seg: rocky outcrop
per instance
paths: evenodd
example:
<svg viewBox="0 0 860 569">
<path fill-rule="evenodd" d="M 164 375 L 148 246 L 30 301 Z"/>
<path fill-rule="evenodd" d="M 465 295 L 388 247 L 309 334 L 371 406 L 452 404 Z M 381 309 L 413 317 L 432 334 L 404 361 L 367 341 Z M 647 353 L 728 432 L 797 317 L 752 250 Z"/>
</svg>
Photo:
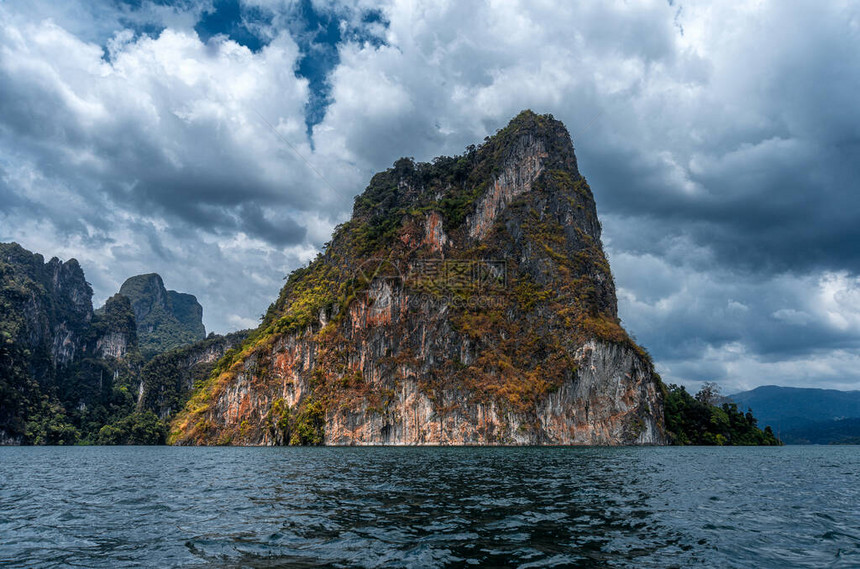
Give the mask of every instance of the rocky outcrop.
<svg viewBox="0 0 860 569">
<path fill-rule="evenodd" d="M 434 393 L 424 391 L 419 377 L 413 377 L 392 383 L 383 400 L 372 398 L 348 400 L 348 406 L 325 414 L 325 443 L 331 445 L 581 445 L 662 444 L 666 442 L 662 426 L 659 396 L 652 371 L 642 364 L 641 355 L 629 348 L 595 340 L 587 344 L 577 355 L 580 372 L 541 399 L 534 409 L 523 412 L 499 401 L 487 401 L 456 388 Z M 209 415 L 240 428 L 234 437 L 218 441 L 245 444 L 280 445 L 290 443 L 290 431 L 277 425 L 313 393 L 313 364 L 318 351 L 313 343 L 285 339 L 276 346 L 272 372 L 280 381 L 263 386 L 252 370 L 261 366 L 258 358 L 246 362 L 247 370 L 240 373 L 219 394 Z M 384 376 L 374 374 L 366 380 L 371 384 L 386 384 Z"/>
<path fill-rule="evenodd" d="M 168 290 L 167 293 L 169 305 L 173 314 L 183 329 L 187 331 L 190 336 L 196 337 L 198 341 L 206 337 L 206 333 L 202 318 L 203 318 L 203 308 L 195 296 L 191 294 Z"/>
<path fill-rule="evenodd" d="M 16 243 L 0 243 L 0 437 L 5 443 L 22 440 L 31 409 L 50 405 L 56 392 L 62 393 L 67 386 L 67 378 L 74 373 L 76 364 L 86 353 L 93 314 L 91 302 L 92 291 L 77 261 L 73 259 L 64 262 L 54 258 L 46 263 L 41 255 L 29 252 Z"/>
<path fill-rule="evenodd" d="M 202 321 L 203 310 L 195 296 L 166 289 L 160 275 L 153 273 L 131 277 L 125 281 L 120 289 L 119 294 L 129 299 L 134 312 L 141 352 L 148 359 L 159 353 L 200 341 L 206 337 L 205 329 Z"/>
<path fill-rule="evenodd" d="M 205 380 L 217 363 L 229 350 L 241 343 L 248 335 L 248 331 L 241 331 L 224 336 L 211 334 L 207 339 L 185 347 L 176 349 L 157 355 L 143 367 L 140 377 L 140 392 L 137 406 L 139 411 L 151 410 L 161 419 L 165 419 L 182 407 L 190 394 L 194 385 Z"/>
<path fill-rule="evenodd" d="M 116 294 L 108 299 L 103 307 L 96 311 L 91 330 L 90 352 L 94 357 L 120 360 L 136 356 L 138 351 L 138 344 L 135 317 L 131 303 L 126 297 Z"/>
<path fill-rule="evenodd" d="M 121 423 L 137 409 L 139 395 L 144 391 L 141 376 L 142 359 L 139 349 L 136 316 L 152 328 L 148 332 L 159 332 L 161 338 L 187 344 L 203 336 L 202 309 L 193 296 L 165 290 L 158 275 L 145 276 L 125 289 L 130 295 L 115 294 L 98 311 L 93 311 L 91 289 L 78 262 L 73 259 L 65 262 L 55 258 L 45 263 L 43 257 L 12 243 L 0 245 L 0 444 L 70 444 L 81 441 L 104 442 L 100 435 L 101 421 L 115 420 Z M 227 348 L 206 346 L 198 359 L 207 361 L 204 377 Z M 187 397 L 192 384 L 183 382 L 183 397 Z M 182 405 L 182 399 L 173 403 L 173 411 Z M 179 365 L 177 373 L 185 373 L 187 369 Z"/>
<path fill-rule="evenodd" d="M 352 220 L 337 229 L 328 249 L 306 268 L 294 272 L 259 327 L 241 347 L 226 355 L 173 423 L 171 439 L 179 444 L 665 444 L 660 383 L 649 357 L 619 326 L 613 279 L 601 247 L 599 223 L 591 190 L 579 173 L 569 134 L 553 117 L 524 112 L 482 146 L 458 157 L 436 159 L 431 165 L 399 160 L 392 169 L 377 175 L 356 202 Z"/>
<path fill-rule="evenodd" d="M 96 352 L 103 357 L 109 357 L 118 359 L 123 357 L 127 354 L 129 345 L 129 339 L 127 334 L 120 332 L 111 332 L 99 338 L 96 344 Z"/>
<path fill-rule="evenodd" d="M 426 246 L 432 252 L 441 255 L 449 242 L 448 238 L 444 231 L 444 221 L 438 212 L 432 211 L 427 216 L 424 225 L 424 235 L 421 244 Z"/>
<path fill-rule="evenodd" d="M 4 302 L 4 330 L 9 340 L 31 351 L 49 355 L 51 367 L 68 365 L 80 354 L 93 313 L 91 301 L 92 291 L 78 262 L 74 259 L 64 262 L 55 257 L 46 263 L 41 255 L 28 252 L 16 243 L 0 244 L 0 269 L 2 276 L 2 291 Z M 44 374 L 48 368 L 40 365 Z"/>
<path fill-rule="evenodd" d="M 472 215 L 468 217 L 469 236 L 474 239 L 483 239 L 489 234 L 499 213 L 515 198 L 531 190 L 533 183 L 543 171 L 545 161 L 548 157 L 543 140 L 531 134 L 525 134 L 519 138 L 509 151 L 500 173 L 494 177 L 491 188 L 482 195 Z"/>
</svg>

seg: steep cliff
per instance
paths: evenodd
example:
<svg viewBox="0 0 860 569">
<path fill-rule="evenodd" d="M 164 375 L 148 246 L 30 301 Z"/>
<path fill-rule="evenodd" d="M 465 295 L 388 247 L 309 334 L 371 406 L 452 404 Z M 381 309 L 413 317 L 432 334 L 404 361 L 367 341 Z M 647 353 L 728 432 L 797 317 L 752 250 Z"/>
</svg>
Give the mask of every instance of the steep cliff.
<svg viewBox="0 0 860 569">
<path fill-rule="evenodd" d="M 140 396 L 137 409 L 153 411 L 163 421 L 183 407 L 194 387 L 202 384 L 208 378 L 218 361 L 231 349 L 238 345 L 247 338 L 249 331 L 241 331 L 224 336 L 211 334 L 207 339 L 185 347 L 179 348 L 157 355 L 143 367 L 140 380 Z"/>
<path fill-rule="evenodd" d="M 132 276 L 124 282 L 120 289 L 119 294 L 129 299 L 134 311 L 141 351 L 147 360 L 157 354 L 202 340 L 206 337 L 205 329 L 202 321 L 202 308 L 195 296 L 166 289 L 162 279 L 157 273 Z"/>
<path fill-rule="evenodd" d="M 156 355 L 130 376 L 130 380 L 121 385 L 134 388 L 126 392 L 127 396 L 133 394 L 122 407 L 123 412 L 115 414 L 110 421 L 100 427 L 93 441 L 99 444 L 161 444 L 165 442 L 167 422 L 173 414 L 185 404 L 195 384 L 203 381 L 210 373 L 219 359 L 231 348 L 238 344 L 248 335 L 243 331 L 223 336 L 211 334 L 205 340 Z M 121 295 L 115 296 L 129 302 Z"/>
<path fill-rule="evenodd" d="M 152 378 L 142 375 L 143 359 L 140 353 L 135 309 L 127 296 L 118 294 L 108 299 L 103 307 L 94 312 L 92 306 L 92 291 L 78 262 L 74 259 L 64 262 L 54 258 L 46 263 L 42 256 L 25 250 L 17 244 L 0 244 L 0 444 L 69 444 L 77 442 L 164 442 L 164 424 L 140 402 L 148 378 L 163 383 L 173 376 Z M 174 329 L 182 333 L 160 337 L 188 342 L 203 335 L 202 309 L 193 296 L 165 290 L 159 278 L 148 279 L 158 285 L 148 288 L 152 295 L 137 294 L 138 308 L 147 312 L 143 317 L 158 332 Z M 214 361 L 205 365 L 189 359 L 176 362 L 174 368 L 181 390 L 174 396 L 173 410 L 185 402 L 191 387 L 183 378 L 192 374 L 203 374 L 214 366 Z M 241 338 L 223 340 L 217 336 L 196 349 L 204 360 L 215 360 Z M 159 317 L 169 309 L 167 324 Z M 167 340 L 158 345 L 171 345 Z"/>
<path fill-rule="evenodd" d="M 58 394 L 64 390 L 65 381 L 73 365 L 86 349 L 89 326 L 93 316 L 91 300 L 92 292 L 77 261 L 72 259 L 64 263 L 55 257 L 46 263 L 41 255 L 31 253 L 16 243 L 0 243 L 0 442 L 15 443 L 25 439 L 28 420 L 32 416 L 49 414 L 58 404 Z M 61 441 L 71 432 L 66 423 L 52 425 L 53 440 Z"/>
<path fill-rule="evenodd" d="M 600 243 L 600 229 L 592 192 L 580 174 L 569 135 L 561 122 L 526 111 L 478 148 L 470 147 L 463 156 L 437 158 L 431 164 L 399 159 L 391 169 L 374 176 L 365 192 L 356 198 L 352 220 L 337 228 L 329 245 L 308 267 L 294 271 L 260 326 L 239 349 L 229 352 L 172 425 L 171 441 L 182 444 L 663 444 L 661 385 L 648 355 L 625 334 L 617 317 L 614 283 Z"/>
<path fill-rule="evenodd" d="M 64 263 L 55 257 L 46 263 L 41 255 L 28 252 L 16 243 L 0 243 L 0 278 L 2 282 L 4 316 L 2 332 L 6 338 L 31 351 L 42 352 L 52 364 L 62 366 L 72 361 L 83 346 L 83 338 L 93 314 L 91 301 L 92 291 L 78 263 L 74 258 Z M 45 372 L 46 366 L 40 366 L 35 375 L 42 376 Z"/>
<path fill-rule="evenodd" d="M 138 348 L 137 330 L 135 316 L 130 301 L 122 295 L 116 294 L 106 301 L 105 305 L 96 312 L 94 320 L 90 330 L 92 355 L 96 357 L 119 359 L 123 359 L 137 352 Z"/>
</svg>

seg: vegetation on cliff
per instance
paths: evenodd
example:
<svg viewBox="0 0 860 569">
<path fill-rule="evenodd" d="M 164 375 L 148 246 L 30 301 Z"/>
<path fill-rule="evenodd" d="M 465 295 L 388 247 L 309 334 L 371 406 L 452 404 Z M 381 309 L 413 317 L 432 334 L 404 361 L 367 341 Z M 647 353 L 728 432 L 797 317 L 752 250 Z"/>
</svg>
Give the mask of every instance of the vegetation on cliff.
<svg viewBox="0 0 860 569">
<path fill-rule="evenodd" d="M 167 436 L 169 422 L 174 413 L 183 407 L 195 386 L 208 377 L 220 357 L 229 347 L 242 341 L 248 332 L 241 331 L 225 336 L 212 334 L 204 340 L 156 355 L 144 364 L 132 378 L 136 397 L 127 397 L 127 405 L 109 419 L 94 435 L 84 438 L 82 442 L 100 444 L 164 444 Z M 124 393 L 130 393 L 130 389 L 124 389 Z"/>
<path fill-rule="evenodd" d="M 160 277 L 149 275 L 142 279 L 132 279 L 126 294 L 115 294 L 97 312 L 92 310 L 92 291 L 77 261 L 45 260 L 15 244 L 0 243 L 0 444 L 163 444 L 168 416 L 183 405 L 195 381 L 206 376 L 222 353 L 244 337 L 243 332 L 226 337 L 211 337 L 193 346 L 188 346 L 153 358 L 145 365 L 139 346 L 139 327 L 134 302 L 144 311 L 144 328 L 156 318 L 165 305 L 172 310 L 167 326 L 152 326 L 158 332 L 168 331 L 148 344 L 153 351 L 176 342 L 185 343 L 202 334 L 201 308 L 193 296 L 164 290 Z M 148 292 L 134 285 L 142 281 L 158 285 Z M 144 401 L 138 397 L 142 390 L 147 396 Z"/>
<path fill-rule="evenodd" d="M 766 426 L 763 430 L 758 427 L 758 422 L 749 409 L 746 413 L 739 411 L 737 405 L 720 397 L 716 384 L 706 383 L 700 391 L 694 396 L 688 393 L 684 387 L 671 384 L 667 388 L 664 404 L 667 431 L 673 443 L 679 445 L 717 445 L 754 446 L 758 445 L 775 446 L 782 444 L 775 436 L 770 426 Z"/>
<path fill-rule="evenodd" d="M 194 389 L 205 383 L 220 359 L 233 346 L 239 345 L 248 336 L 248 331 L 240 331 L 223 336 L 211 334 L 205 340 L 157 355 L 143 366 L 139 377 L 143 387 L 139 403 L 139 408 L 155 412 L 160 419 L 166 420 L 183 407 Z"/>
<path fill-rule="evenodd" d="M 85 283 L 82 272 L 75 261 L 72 277 L 53 281 L 51 287 L 22 275 L 23 267 L 37 268 L 42 259 L 16 246 L 0 245 L 6 250 L 15 249 L 15 258 L 6 257 L 2 278 L 2 323 L 4 346 L 0 350 L 0 396 L 4 399 L 0 412 L 4 415 L 0 430 L 7 441 L 28 444 L 67 444 L 100 442 L 99 431 L 107 424 L 123 420 L 133 414 L 135 407 L 136 372 L 140 367 L 141 359 L 137 350 L 134 315 L 127 299 L 117 295 L 108 300 L 103 310 L 93 315 L 90 300 L 92 292 Z M 55 306 L 64 300 L 57 290 L 69 290 L 76 286 L 72 294 L 84 307 L 85 318 L 58 311 Z M 121 344 L 122 357 L 103 356 L 99 348 L 106 339 Z M 66 330 L 76 323 L 76 334 L 68 334 Z M 58 352 L 57 335 L 65 341 Z M 69 359 L 59 360 L 58 355 L 67 352 Z"/>
<path fill-rule="evenodd" d="M 45 263 L 43 256 L 24 250 L 18 243 L 0 243 L 0 442 L 30 441 L 60 444 L 77 440 L 77 428 L 63 412 L 62 399 L 68 392 L 66 378 L 74 379 L 77 371 L 72 364 L 80 352 L 92 317 L 89 301 L 92 293 L 76 260 L 64 263 L 55 258 Z M 61 334 L 63 342 L 56 342 L 55 338 Z"/>
</svg>

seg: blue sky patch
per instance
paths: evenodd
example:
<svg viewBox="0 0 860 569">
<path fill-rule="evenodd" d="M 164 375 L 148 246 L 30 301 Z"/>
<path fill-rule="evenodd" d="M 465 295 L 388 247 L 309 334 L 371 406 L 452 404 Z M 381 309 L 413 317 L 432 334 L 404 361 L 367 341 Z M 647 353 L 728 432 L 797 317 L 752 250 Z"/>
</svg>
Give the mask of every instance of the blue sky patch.
<svg viewBox="0 0 860 569">
<path fill-rule="evenodd" d="M 313 145 L 312 135 L 314 126 L 322 121 L 331 102 L 331 88 L 328 81 L 329 73 L 340 63 L 338 46 L 345 41 L 356 42 L 366 42 L 377 47 L 384 44 L 384 40 L 369 31 L 368 27 L 375 24 L 388 25 L 380 10 L 367 10 L 354 20 L 350 18 L 351 14 L 333 9 L 318 10 L 310 0 L 301 0 L 291 8 L 288 13 L 281 15 L 254 7 L 242 6 L 238 0 L 219 0 L 214 3 L 213 10 L 205 12 L 194 29 L 204 42 L 215 36 L 223 35 L 255 52 L 267 45 L 273 31 L 272 26 L 285 26 L 301 51 L 296 72 L 297 76 L 308 80 L 310 93 L 305 112 L 307 135 Z M 351 21 L 358 21 L 359 25 L 353 25 Z"/>
<path fill-rule="evenodd" d="M 212 11 L 206 11 L 194 29 L 203 42 L 208 41 L 214 36 L 223 35 L 256 53 L 266 45 L 268 41 L 253 31 L 255 26 L 271 26 L 272 13 L 266 13 L 255 7 L 242 7 L 237 0 L 219 0 L 214 3 Z"/>
<path fill-rule="evenodd" d="M 165 23 L 153 18 L 154 14 L 147 9 L 153 5 L 172 6 L 188 13 L 201 12 L 194 29 L 202 41 L 207 42 L 214 37 L 224 36 L 256 53 L 264 48 L 279 31 L 286 30 L 297 44 L 301 53 L 295 75 L 308 80 L 310 94 L 305 110 L 305 120 L 308 138 L 313 146 L 313 127 L 324 119 L 328 106 L 332 103 L 331 88 L 328 79 L 331 72 L 340 62 L 338 47 L 345 42 L 366 43 L 375 47 L 383 46 L 386 40 L 377 33 L 380 27 L 387 28 L 388 22 L 382 10 L 372 9 L 354 13 L 351 8 L 333 5 L 318 9 L 310 0 L 301 0 L 286 7 L 284 12 L 244 4 L 239 0 L 215 0 L 209 7 L 193 1 L 172 2 L 165 0 L 114 0 L 113 5 L 118 13 L 117 20 L 123 27 L 134 31 L 136 35 L 158 36 L 166 27 Z M 106 58 L 110 55 L 105 47 Z"/>
</svg>

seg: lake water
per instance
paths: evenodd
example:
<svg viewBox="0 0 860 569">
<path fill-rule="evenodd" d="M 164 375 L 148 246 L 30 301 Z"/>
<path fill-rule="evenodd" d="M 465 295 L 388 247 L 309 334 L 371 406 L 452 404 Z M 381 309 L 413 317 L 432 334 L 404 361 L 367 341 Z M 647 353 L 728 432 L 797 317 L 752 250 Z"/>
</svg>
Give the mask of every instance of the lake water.
<svg viewBox="0 0 860 569">
<path fill-rule="evenodd" d="M 475 565 L 533 567 L 860 567 L 860 447 L 696 448 L 207 448 L 133 447 L 11 448 L 0 448 L 0 567 L 224 567 L 455 567 Z"/>
</svg>

